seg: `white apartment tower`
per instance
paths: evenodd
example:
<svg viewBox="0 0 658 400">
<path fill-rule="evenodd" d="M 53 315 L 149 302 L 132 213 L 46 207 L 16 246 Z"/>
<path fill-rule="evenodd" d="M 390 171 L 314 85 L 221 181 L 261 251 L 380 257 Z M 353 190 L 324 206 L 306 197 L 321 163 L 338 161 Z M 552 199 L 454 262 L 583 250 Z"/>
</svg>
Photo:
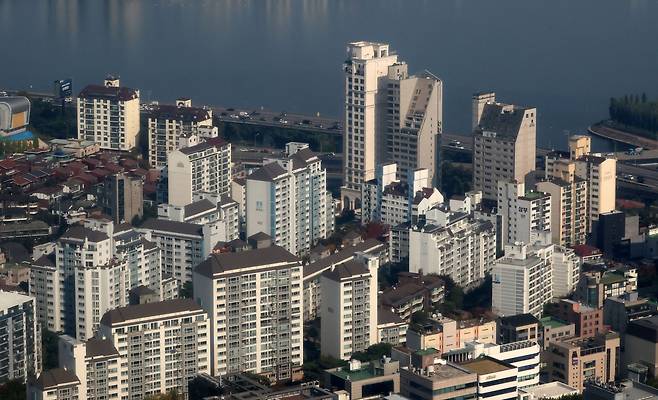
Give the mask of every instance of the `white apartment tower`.
<svg viewBox="0 0 658 400">
<path fill-rule="evenodd" d="M 213 119 L 212 109 L 206 108 L 192 107 L 191 99 L 178 99 L 175 105 L 158 105 L 150 113 L 148 119 L 149 161 L 152 167 L 160 169 L 166 167 L 168 153 L 183 147 L 180 138 L 192 135 L 205 136 L 206 131 L 211 132 L 218 129 L 213 127 Z"/>
<path fill-rule="evenodd" d="M 510 316 L 528 313 L 532 314 L 536 317 L 540 317 L 543 310 L 543 306 L 551 300 L 553 296 L 552 263 L 553 259 L 554 245 L 545 243 L 549 242 L 548 236 L 544 235 L 543 241 L 530 245 L 525 243 L 515 244 L 510 244 L 505 247 L 505 256 L 498 260 L 492 270 L 492 308 L 495 313 L 501 316 Z"/>
<path fill-rule="evenodd" d="M 497 201 L 497 195 L 498 181 L 508 181 L 512 180 L 525 183 L 527 178 L 535 170 L 536 136 L 536 123 L 537 117 L 535 108 L 523 107 L 495 102 L 495 93 L 474 95 L 473 100 L 473 111 L 477 113 L 473 119 L 479 121 L 473 132 L 473 190 L 482 191 L 484 200 Z"/>
<path fill-rule="evenodd" d="M 584 180 L 574 175 L 567 176 L 563 175 L 567 180 L 557 177 L 552 177 L 537 183 L 537 190 L 550 194 L 551 198 L 551 226 L 552 240 L 554 244 L 564 246 L 573 246 L 585 243 L 588 229 L 588 225 L 589 215 L 588 210 L 587 181 Z"/>
<path fill-rule="evenodd" d="M 341 189 L 341 197 L 346 208 L 355 209 L 359 204 L 361 184 L 374 178 L 376 166 L 383 152 L 383 133 L 386 127 L 387 91 L 389 67 L 398 62 L 398 56 L 390 53 L 389 44 L 359 41 L 348 44 L 348 58 L 344 65 L 345 77 L 345 118 L 344 147 L 343 151 L 344 159 L 344 185 Z"/>
<path fill-rule="evenodd" d="M 558 298 L 564 298 L 570 296 L 576 288 L 580 278 L 581 264 L 581 260 L 572 248 L 556 245 L 554 249 L 552 264 L 553 270 L 552 274 L 553 286 L 553 297 Z"/>
<path fill-rule="evenodd" d="M 188 205 L 194 201 L 194 194 L 203 193 L 231 196 L 231 147 L 229 143 L 220 138 L 215 137 L 193 146 L 173 151 L 168 154 L 167 168 L 168 174 L 168 202 L 173 205 L 180 206 Z"/>
<path fill-rule="evenodd" d="M 388 71 L 386 115 L 387 119 L 385 136 L 383 160 L 398 164 L 398 180 L 405 181 L 419 168 L 427 169 L 432 187 L 437 183 L 438 179 L 436 168 L 437 152 L 439 143 L 438 138 L 442 131 L 442 99 L 443 83 L 439 78 L 427 71 L 422 72 L 416 75 L 409 76 L 407 63 L 397 63 L 390 66 Z"/>
<path fill-rule="evenodd" d="M 40 326 L 37 320 L 35 310 L 35 298 L 11 292 L 0 291 L 0 382 L 4 383 L 11 380 L 18 380 L 25 383 L 29 376 L 38 375 L 41 371 L 41 333 Z"/>
<path fill-rule="evenodd" d="M 290 154 L 286 159 L 267 164 L 246 177 L 246 213 L 247 237 L 262 232 L 272 236 L 274 244 L 281 246 L 294 254 L 304 255 L 320 240 L 325 238 L 331 233 L 333 225 L 332 198 L 326 187 L 326 172 L 322 167 L 320 159 L 307 147 Z"/>
<path fill-rule="evenodd" d="M 103 149 L 129 151 L 137 145 L 136 141 L 140 130 L 140 102 L 138 90 L 120 86 L 119 78 L 109 77 L 104 80 L 104 85 L 88 85 L 79 94 L 77 100 L 77 121 L 78 139 L 96 142 Z"/>
<path fill-rule="evenodd" d="M 376 256 L 364 256 L 332 267 L 324 272 L 321 278 L 322 296 L 321 307 L 321 354 L 348 361 L 354 353 L 365 351 L 371 345 L 377 343 L 378 338 L 377 323 L 377 277 L 379 262 Z"/>
<path fill-rule="evenodd" d="M 210 369 L 213 376 L 245 371 L 266 376 L 273 381 L 287 381 L 301 378 L 303 343 L 302 267 L 300 259 L 278 245 L 265 248 L 233 253 L 214 254 L 195 268 L 193 277 L 194 297 L 210 317 Z"/>
<path fill-rule="evenodd" d="M 502 217 L 502 245 L 513 244 L 517 242 L 527 243 L 533 243 L 541 232 L 550 232 L 551 212 L 551 199 L 549 194 L 533 191 L 526 192 L 524 183 L 500 180 L 498 184 L 498 200 L 497 211 Z"/>
<path fill-rule="evenodd" d="M 201 373 L 210 374 L 210 335 L 208 315 L 193 299 L 175 299 L 166 301 L 135 305 L 114 309 L 104 314 L 101 320 L 97 337 L 101 339 L 110 339 L 120 358 L 121 379 L 121 398 L 142 398 L 176 391 L 187 397 L 188 381 Z"/>
</svg>

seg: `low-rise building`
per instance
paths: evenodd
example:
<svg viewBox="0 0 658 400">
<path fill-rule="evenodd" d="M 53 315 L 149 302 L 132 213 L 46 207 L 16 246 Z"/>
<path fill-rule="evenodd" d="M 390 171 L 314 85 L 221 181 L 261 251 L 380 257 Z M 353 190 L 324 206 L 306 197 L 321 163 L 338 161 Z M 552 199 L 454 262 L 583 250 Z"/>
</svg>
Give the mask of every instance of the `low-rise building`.
<svg viewBox="0 0 658 400">
<path fill-rule="evenodd" d="M 388 343 L 394 346 L 400 345 L 406 343 L 406 332 L 408 328 L 408 323 L 401 319 L 394 311 L 389 308 L 380 306 L 377 312 L 377 341 L 380 343 Z"/>
<path fill-rule="evenodd" d="M 576 289 L 575 298 L 589 306 L 598 308 L 602 307 L 606 298 L 614 296 L 620 296 L 637 290 L 637 271 L 633 269 L 617 271 L 613 270 L 599 271 L 595 270 L 582 273 L 581 277 Z"/>
<path fill-rule="evenodd" d="M 554 382 L 546 383 L 530 387 L 519 388 L 519 400 L 536 400 L 547 399 L 556 400 L 564 397 L 565 396 L 578 395 L 578 390 L 561 382 L 555 381 Z"/>
<path fill-rule="evenodd" d="M 627 325 L 624 340 L 624 364 L 635 363 L 639 363 L 647 366 L 649 375 L 654 377 L 658 377 L 658 316 L 653 316 L 632 321 Z"/>
<path fill-rule="evenodd" d="M 626 380 L 613 383 L 590 381 L 586 382 L 583 394 L 584 400 L 644 400 L 658 397 L 658 390 L 654 387 L 631 380 Z"/>
<path fill-rule="evenodd" d="M 572 338 L 576 336 L 575 324 L 563 321 L 551 316 L 545 316 L 540 319 L 541 327 L 542 325 L 543 348 L 547 349 L 550 343 L 563 340 L 568 338 Z"/>
<path fill-rule="evenodd" d="M 400 369 L 400 393 L 406 398 L 420 400 L 442 400 L 475 399 L 477 395 L 477 384 L 478 378 L 477 374 L 455 364 L 449 363 L 439 357 L 431 355 L 424 357 L 420 356 L 414 357 L 415 361 L 412 365 Z"/>
<path fill-rule="evenodd" d="M 575 324 L 576 335 L 585 338 L 590 337 L 606 331 L 603 322 L 603 310 L 599 308 L 594 308 L 573 300 L 565 299 L 561 299 L 557 304 L 553 311 L 553 316 L 560 320 Z"/>
<path fill-rule="evenodd" d="M 620 356 L 620 339 L 618 333 L 610 332 L 588 337 L 582 337 L 553 342 L 549 344 L 548 350 L 544 353 L 548 376 L 549 380 L 562 382 L 580 391 L 584 389 L 584 382 L 591 379 L 597 379 L 603 382 L 613 382 L 619 374 Z"/>
<path fill-rule="evenodd" d="M 445 284 L 438 276 L 414 274 L 410 273 L 396 285 L 383 291 L 378 298 L 381 305 L 391 309 L 404 321 L 410 322 L 412 314 L 421 311 L 429 311 L 444 300 L 445 293 L 444 292 Z M 416 275 L 415 279 L 412 275 Z"/>
<path fill-rule="evenodd" d="M 529 340 L 540 341 L 542 332 L 540 321 L 534 315 L 527 313 L 522 314 L 517 314 L 509 316 L 502 316 L 497 321 L 497 333 L 498 335 L 497 342 L 503 344 Z"/>
<path fill-rule="evenodd" d="M 469 342 L 475 341 L 495 344 L 497 336 L 496 331 L 496 322 L 482 319 L 464 320 L 458 321 L 444 317 L 438 319 L 432 319 L 420 324 L 412 324 L 407 331 L 407 347 L 413 350 L 421 350 L 429 348 L 433 348 L 437 350 L 440 355 L 449 351 L 462 348 Z"/>
<path fill-rule="evenodd" d="M 72 372 L 62 368 L 57 368 L 42 372 L 36 380 L 28 383 L 27 390 L 27 398 L 31 400 L 81 400 L 87 398 L 79 393 L 81 383 L 77 376 Z"/>
<path fill-rule="evenodd" d="M 367 363 L 362 363 L 355 359 L 350 360 L 348 366 L 331 369 L 325 372 L 325 387 L 331 388 L 334 392 L 338 390 L 344 390 L 349 394 L 349 398 L 354 400 L 384 396 L 392 393 L 396 393 L 400 392 L 400 374 L 398 361 L 394 361 L 386 357 L 385 358 Z"/>
<path fill-rule="evenodd" d="M 604 323 L 610 327 L 610 329 L 623 335 L 629 322 L 642 318 L 649 317 L 658 314 L 658 306 L 647 299 L 639 297 L 637 292 L 632 292 L 617 296 L 609 297 L 605 299 L 603 307 L 603 313 Z M 623 346 L 623 336 L 622 338 L 622 350 Z"/>
<path fill-rule="evenodd" d="M 518 394 L 518 368 L 513 365 L 488 356 L 483 356 L 462 364 L 462 367 L 478 375 L 477 384 L 478 399 L 502 400 L 516 398 Z"/>
</svg>

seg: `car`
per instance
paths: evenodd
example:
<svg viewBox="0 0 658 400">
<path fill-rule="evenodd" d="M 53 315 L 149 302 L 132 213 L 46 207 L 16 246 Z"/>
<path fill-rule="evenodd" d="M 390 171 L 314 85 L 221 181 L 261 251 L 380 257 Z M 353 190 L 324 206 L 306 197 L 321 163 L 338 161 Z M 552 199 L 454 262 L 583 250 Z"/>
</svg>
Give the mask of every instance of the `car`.
<svg viewBox="0 0 658 400">
<path fill-rule="evenodd" d="M 65 102 L 70 103 L 74 100 L 71 98 L 73 97 L 69 96 L 65 98 Z"/>
<path fill-rule="evenodd" d="M 0 91 L 0 97 L 8 97 L 8 93 L 5 91 Z"/>
<path fill-rule="evenodd" d="M 234 114 L 231 114 L 229 117 L 233 119 L 237 119 L 239 118 L 238 115 Z"/>
<path fill-rule="evenodd" d="M 282 124 L 288 124 L 288 121 L 285 119 L 281 118 L 280 120 L 279 118 L 279 122 Z"/>
<path fill-rule="evenodd" d="M 241 111 L 240 113 L 239 111 L 239 116 L 244 117 L 250 116 L 248 115 L 250 114 L 244 111 Z"/>
</svg>

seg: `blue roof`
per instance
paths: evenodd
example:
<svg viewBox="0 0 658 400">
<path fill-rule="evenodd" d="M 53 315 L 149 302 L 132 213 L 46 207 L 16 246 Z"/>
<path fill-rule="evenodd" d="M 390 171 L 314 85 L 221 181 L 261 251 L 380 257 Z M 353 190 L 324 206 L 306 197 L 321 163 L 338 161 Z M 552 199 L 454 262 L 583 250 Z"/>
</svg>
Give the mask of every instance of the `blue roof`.
<svg viewBox="0 0 658 400">
<path fill-rule="evenodd" d="M 17 141 L 30 140 L 35 138 L 35 136 L 31 131 L 27 130 L 16 134 L 4 137 L 0 137 L 0 140 L 7 141 Z"/>
</svg>

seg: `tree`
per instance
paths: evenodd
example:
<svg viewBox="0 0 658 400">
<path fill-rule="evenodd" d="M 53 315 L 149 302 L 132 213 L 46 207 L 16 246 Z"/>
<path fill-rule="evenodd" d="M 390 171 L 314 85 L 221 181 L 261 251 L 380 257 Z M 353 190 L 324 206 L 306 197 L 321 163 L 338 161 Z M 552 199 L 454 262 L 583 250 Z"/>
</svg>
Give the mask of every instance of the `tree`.
<svg viewBox="0 0 658 400">
<path fill-rule="evenodd" d="M 182 298 L 188 299 L 189 298 L 193 298 L 193 285 L 191 281 L 188 281 L 184 283 L 183 284 L 179 291 L 179 297 Z"/>
<path fill-rule="evenodd" d="M 42 330 L 42 348 L 43 366 L 43 370 L 47 370 L 59 367 L 58 357 L 59 345 L 58 346 L 59 337 L 56 333 L 51 331 L 44 327 Z"/>
<path fill-rule="evenodd" d="M 26 399 L 26 385 L 20 380 L 10 380 L 0 386 L 0 399 L 7 400 L 22 400 Z"/>
<path fill-rule="evenodd" d="M 389 343 L 378 343 L 368 347 L 365 352 L 358 352 L 353 354 L 352 358 L 363 362 L 367 362 L 381 359 L 384 356 L 390 356 L 391 354 L 392 345 Z"/>
</svg>

